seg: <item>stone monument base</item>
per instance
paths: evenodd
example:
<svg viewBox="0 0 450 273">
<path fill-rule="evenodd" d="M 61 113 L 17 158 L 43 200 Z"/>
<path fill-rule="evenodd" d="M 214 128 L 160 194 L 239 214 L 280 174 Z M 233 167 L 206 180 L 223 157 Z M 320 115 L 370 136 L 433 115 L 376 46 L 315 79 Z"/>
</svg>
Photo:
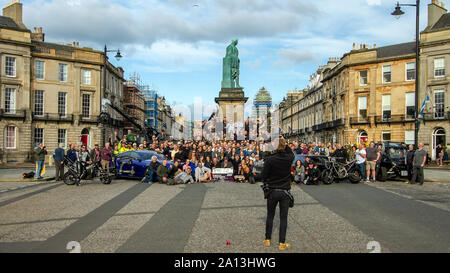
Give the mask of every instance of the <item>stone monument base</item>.
<svg viewBox="0 0 450 273">
<path fill-rule="evenodd" d="M 227 117 L 227 121 L 244 122 L 244 106 L 248 99 L 246 96 L 245 98 L 243 88 L 222 88 L 219 93 L 219 97 L 215 97 L 215 101 L 221 109 L 223 117 Z"/>
</svg>

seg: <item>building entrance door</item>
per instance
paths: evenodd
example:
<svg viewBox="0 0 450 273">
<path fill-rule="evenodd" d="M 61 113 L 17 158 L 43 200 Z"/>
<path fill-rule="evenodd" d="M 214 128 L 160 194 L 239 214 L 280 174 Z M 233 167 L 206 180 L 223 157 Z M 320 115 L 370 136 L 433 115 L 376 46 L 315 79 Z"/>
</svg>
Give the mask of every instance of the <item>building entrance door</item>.
<svg viewBox="0 0 450 273">
<path fill-rule="evenodd" d="M 436 160 L 437 155 L 436 154 L 436 149 L 437 145 L 441 144 L 442 147 L 446 146 L 446 133 L 444 129 L 442 128 L 438 128 L 433 132 L 432 139 L 432 150 L 431 152 L 432 156 L 432 160 Z"/>
</svg>

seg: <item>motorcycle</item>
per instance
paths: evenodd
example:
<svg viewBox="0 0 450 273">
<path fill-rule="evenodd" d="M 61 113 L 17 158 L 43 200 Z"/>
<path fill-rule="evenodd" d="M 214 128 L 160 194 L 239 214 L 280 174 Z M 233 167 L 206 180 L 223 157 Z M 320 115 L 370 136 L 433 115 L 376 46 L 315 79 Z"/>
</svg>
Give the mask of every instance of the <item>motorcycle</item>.
<svg viewBox="0 0 450 273">
<path fill-rule="evenodd" d="M 344 180 L 348 180 L 354 184 L 358 183 L 361 179 L 361 175 L 359 171 L 356 167 L 356 159 L 346 164 L 342 163 L 336 161 L 336 158 L 330 158 L 330 160 L 325 164 L 325 168 L 321 175 L 321 179 L 323 183 L 328 185 L 336 182 L 337 183 Z"/>
<path fill-rule="evenodd" d="M 81 180 L 89 177 L 93 178 L 99 174 L 100 181 L 104 184 L 110 184 L 112 181 L 112 175 L 106 170 L 101 167 L 100 162 L 97 162 L 89 165 L 85 165 L 82 172 L 80 164 L 86 164 L 81 162 L 74 162 L 66 158 L 63 165 L 67 166 L 68 170 L 63 176 L 63 180 L 66 185 L 75 185 L 80 186 Z"/>
</svg>

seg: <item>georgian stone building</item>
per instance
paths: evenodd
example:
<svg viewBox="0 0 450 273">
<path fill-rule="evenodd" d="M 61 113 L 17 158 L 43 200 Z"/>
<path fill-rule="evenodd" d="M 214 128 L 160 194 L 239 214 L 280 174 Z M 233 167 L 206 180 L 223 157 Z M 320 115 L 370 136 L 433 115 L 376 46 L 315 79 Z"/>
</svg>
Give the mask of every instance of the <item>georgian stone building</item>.
<svg viewBox="0 0 450 273">
<path fill-rule="evenodd" d="M 32 136 L 30 102 L 30 88 L 31 82 L 30 77 L 31 61 L 31 32 L 22 24 L 22 7 L 20 3 L 8 4 L 3 10 L 3 16 L 0 16 L 0 161 L 4 162 L 11 161 L 24 161 L 31 158 L 31 150 L 32 144 L 30 140 Z"/>
<path fill-rule="evenodd" d="M 325 100 L 324 105 L 324 121 L 327 125 L 323 129 L 326 141 L 350 144 L 372 141 L 386 141 L 414 143 L 414 129 L 415 53 L 415 42 L 375 48 L 376 46 L 370 48 L 366 45 L 361 45 L 343 56 L 338 64 L 327 72 L 323 79 Z"/>
<path fill-rule="evenodd" d="M 61 143 L 85 144 L 92 149 L 95 143 L 101 145 L 114 138 L 114 133 L 122 128 L 122 117 L 110 108 L 106 109 L 112 118 L 110 124 L 102 124 L 97 121 L 102 109 L 102 99 L 107 98 L 119 108 L 123 108 L 123 69 L 114 67 L 108 60 L 105 70 L 104 65 L 104 52 L 85 47 L 81 48 L 77 42 L 64 45 L 45 42 L 45 35 L 40 28 L 35 28 L 33 33 L 25 27 L 22 21 L 22 4 L 15 0 L 6 6 L 0 19 L 1 88 L 0 92 L 0 144 L 2 151 L 2 162 L 21 162 L 33 160 L 33 148 L 39 143 L 43 143 L 51 152 Z M 103 74 L 106 69 L 106 85 L 104 90 Z"/>
<path fill-rule="evenodd" d="M 434 161 L 436 157 L 435 149 L 438 144 L 444 146 L 448 146 L 450 142 L 450 75 L 448 67 L 450 67 L 450 13 L 448 13 L 443 4 L 433 0 L 428 6 L 428 25 L 421 34 L 420 47 L 420 56 L 419 107 L 421 107 L 426 97 L 429 96 L 429 101 L 425 106 L 423 114 L 420 118 L 419 141 L 425 143 L 425 147 Z"/>
<path fill-rule="evenodd" d="M 160 132 L 163 130 L 169 135 L 172 130 L 173 123 L 175 122 L 174 114 L 171 107 L 167 103 L 164 96 L 160 96 L 157 98 L 158 112 L 158 116 L 157 114 L 158 121 L 158 125 L 156 129 Z"/>
</svg>

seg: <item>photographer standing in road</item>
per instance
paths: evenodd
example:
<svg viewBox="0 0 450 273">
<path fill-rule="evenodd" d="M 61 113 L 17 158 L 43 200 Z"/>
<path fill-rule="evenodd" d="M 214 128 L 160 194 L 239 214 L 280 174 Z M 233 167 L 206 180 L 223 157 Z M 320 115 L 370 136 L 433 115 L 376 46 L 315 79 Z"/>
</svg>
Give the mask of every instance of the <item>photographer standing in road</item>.
<svg viewBox="0 0 450 273">
<path fill-rule="evenodd" d="M 290 206 L 292 197 L 288 191 L 291 189 L 291 165 L 295 157 L 291 149 L 286 143 L 285 138 L 280 138 L 276 153 L 265 160 L 262 176 L 263 183 L 268 186 L 267 193 L 267 208 L 266 231 L 264 246 L 270 246 L 272 233 L 274 215 L 278 202 L 280 205 L 280 217 L 279 240 L 279 249 L 284 250 L 290 248 L 291 245 L 285 242 L 287 223 L 288 210 Z"/>
</svg>

